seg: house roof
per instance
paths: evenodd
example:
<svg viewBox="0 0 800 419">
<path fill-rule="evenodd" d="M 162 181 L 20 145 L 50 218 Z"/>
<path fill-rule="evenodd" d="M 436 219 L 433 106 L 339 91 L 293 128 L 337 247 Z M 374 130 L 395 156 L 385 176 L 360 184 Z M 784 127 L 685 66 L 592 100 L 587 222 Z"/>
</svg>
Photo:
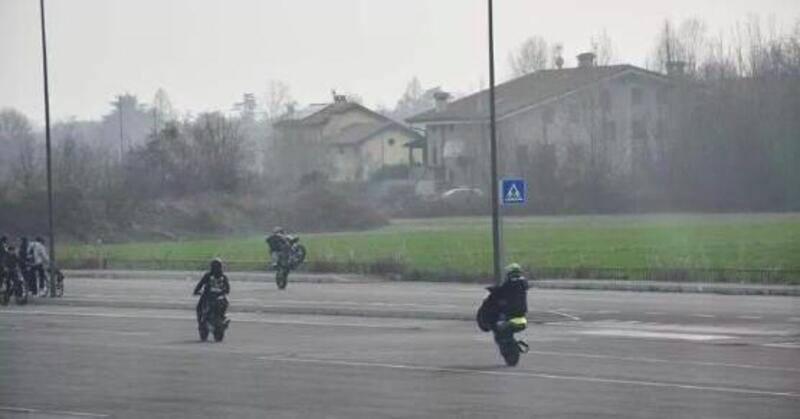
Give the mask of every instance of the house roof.
<svg viewBox="0 0 800 419">
<path fill-rule="evenodd" d="M 380 119 L 389 120 L 390 119 L 357 103 L 345 101 L 341 102 L 313 104 L 297 112 L 285 115 L 274 124 L 278 126 L 302 125 L 305 126 L 322 124 L 328 121 L 332 116 L 352 110 L 357 109 L 375 116 Z"/>
<path fill-rule="evenodd" d="M 335 135 L 327 139 L 328 143 L 341 146 L 350 145 L 359 145 L 390 129 L 395 129 L 400 131 L 412 138 L 411 142 L 424 140 L 423 136 L 414 130 L 404 125 L 394 121 L 390 120 L 388 122 L 382 123 L 361 123 L 348 126 L 341 130 Z"/>
<path fill-rule="evenodd" d="M 671 80 L 665 75 L 629 65 L 613 65 L 611 66 L 599 66 L 541 70 L 500 84 L 495 87 L 495 98 L 496 114 L 498 119 L 515 112 L 563 95 L 606 79 L 630 72 L 656 78 L 666 83 Z M 445 109 L 439 111 L 432 109 L 407 119 L 408 123 L 447 121 L 465 121 L 486 120 L 488 116 L 488 107 L 489 93 L 487 89 L 448 103 Z"/>
</svg>

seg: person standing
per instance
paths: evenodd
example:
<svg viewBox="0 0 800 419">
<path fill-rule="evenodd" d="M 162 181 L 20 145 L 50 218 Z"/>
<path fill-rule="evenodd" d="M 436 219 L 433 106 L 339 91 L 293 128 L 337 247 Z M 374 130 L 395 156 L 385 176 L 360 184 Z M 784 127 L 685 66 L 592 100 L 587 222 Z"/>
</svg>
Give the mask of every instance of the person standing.
<svg viewBox="0 0 800 419">
<path fill-rule="evenodd" d="M 29 253 L 29 259 L 32 263 L 31 268 L 31 276 L 34 283 L 34 290 L 37 284 L 38 285 L 38 289 L 42 291 L 42 297 L 46 297 L 47 282 L 48 278 L 46 274 L 46 267 L 49 267 L 50 262 L 48 252 L 43 238 L 39 236 L 29 245 L 28 251 Z"/>
<path fill-rule="evenodd" d="M 21 237 L 19 247 L 17 251 L 17 259 L 20 272 L 23 280 L 27 285 L 32 295 L 37 295 L 38 290 L 35 279 L 33 277 L 31 268 L 32 262 L 30 252 L 30 243 L 28 237 Z"/>
</svg>

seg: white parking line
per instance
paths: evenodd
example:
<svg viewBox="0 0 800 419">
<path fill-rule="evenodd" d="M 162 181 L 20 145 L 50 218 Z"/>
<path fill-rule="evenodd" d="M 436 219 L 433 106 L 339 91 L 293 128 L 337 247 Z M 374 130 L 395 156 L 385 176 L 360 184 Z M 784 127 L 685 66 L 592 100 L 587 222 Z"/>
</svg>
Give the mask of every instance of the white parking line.
<svg viewBox="0 0 800 419">
<path fill-rule="evenodd" d="M 662 315 L 666 314 L 664 312 L 656 311 L 651 311 L 649 312 L 645 312 L 646 315 Z"/>
<path fill-rule="evenodd" d="M 770 396 L 777 397 L 800 398 L 800 393 L 760 390 L 736 387 L 724 387 L 653 381 L 629 380 L 588 376 L 552 374 L 538 372 L 477 370 L 462 368 L 455 368 L 415 365 L 393 364 L 386 363 L 324 359 L 276 357 L 258 357 L 262 361 L 330 365 L 352 367 L 367 367 L 400 370 L 427 372 L 446 372 L 462 374 L 501 376 L 542 379 L 578 381 L 592 383 L 626 385 L 677 389 L 697 391 Z"/>
<path fill-rule="evenodd" d="M 50 416 L 54 415 L 61 416 L 87 417 L 98 418 L 103 418 L 110 417 L 110 415 L 84 412 L 65 411 L 49 410 L 45 410 L 39 409 L 18 407 L 0 406 L 0 411 L 20 413 L 23 413 L 27 415 L 32 414 L 37 414 Z"/>
<path fill-rule="evenodd" d="M 732 336 L 722 335 L 700 334 L 679 333 L 636 330 L 610 329 L 600 329 L 598 330 L 587 330 L 574 332 L 579 334 L 610 337 L 637 338 L 661 339 L 674 340 L 699 341 L 706 341 L 732 339 Z"/>
<path fill-rule="evenodd" d="M 790 372 L 800 372 L 798 368 L 764 366 L 748 364 L 735 364 L 704 361 L 677 360 L 642 357 L 627 357 L 608 355 L 583 353 L 530 350 L 528 354 L 549 356 L 568 357 L 615 360 L 629 362 L 656 363 L 668 364 L 719 367 L 760 370 Z"/>
<path fill-rule="evenodd" d="M 800 342 L 784 342 L 782 343 L 771 343 L 765 344 L 762 346 L 778 348 L 793 349 L 800 349 Z"/>
<path fill-rule="evenodd" d="M 742 316 L 737 316 L 738 319 L 749 320 L 757 320 L 762 319 L 762 316 L 748 315 L 740 315 Z"/>
<path fill-rule="evenodd" d="M 231 313 L 230 318 L 236 323 L 254 323 L 288 325 L 350 327 L 380 329 L 394 329 L 417 330 L 424 329 L 424 327 L 418 326 L 405 326 L 394 324 L 377 324 L 346 322 L 339 321 L 321 322 L 298 320 L 278 320 L 247 318 L 240 317 L 251 313 Z M 132 319 L 187 320 L 195 321 L 195 314 L 181 315 L 130 314 L 103 312 L 92 313 L 90 312 L 67 312 L 40 310 L 27 310 L 23 311 L 5 310 L 0 310 L 3 313 L 10 313 L 22 315 L 61 316 L 90 317 Z M 120 334 L 131 333 L 139 333 L 137 332 L 120 332 Z"/>
<path fill-rule="evenodd" d="M 692 314 L 692 317 L 705 318 L 716 318 L 716 315 L 704 314 Z"/>
<path fill-rule="evenodd" d="M 551 310 L 548 312 L 555 314 L 560 315 L 564 317 L 568 318 L 575 321 L 581 321 L 581 318 L 576 316 L 565 313 L 561 311 L 555 310 Z"/>
</svg>

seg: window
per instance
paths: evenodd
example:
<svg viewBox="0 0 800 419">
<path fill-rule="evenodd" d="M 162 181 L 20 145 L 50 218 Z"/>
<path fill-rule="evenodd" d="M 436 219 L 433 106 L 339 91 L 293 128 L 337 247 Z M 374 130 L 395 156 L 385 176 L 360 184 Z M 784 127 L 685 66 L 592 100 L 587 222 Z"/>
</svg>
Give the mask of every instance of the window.
<svg viewBox="0 0 800 419">
<path fill-rule="evenodd" d="M 455 131 L 454 130 L 454 125 L 450 124 L 452 125 L 448 125 L 448 130 L 451 132 Z"/>
<path fill-rule="evenodd" d="M 644 121 L 640 119 L 636 119 L 632 121 L 631 131 L 632 139 L 646 139 L 647 135 L 646 125 Z"/>
<path fill-rule="evenodd" d="M 389 138 L 387 142 L 389 146 L 393 146 L 395 143 L 395 139 L 393 138 Z"/>
<path fill-rule="evenodd" d="M 631 90 L 631 105 L 634 106 L 640 106 L 643 104 L 644 100 L 644 92 L 642 88 L 640 87 L 633 87 Z"/>
<path fill-rule="evenodd" d="M 436 165 L 437 163 L 437 151 L 436 144 L 434 143 L 431 148 L 431 165 Z"/>
</svg>

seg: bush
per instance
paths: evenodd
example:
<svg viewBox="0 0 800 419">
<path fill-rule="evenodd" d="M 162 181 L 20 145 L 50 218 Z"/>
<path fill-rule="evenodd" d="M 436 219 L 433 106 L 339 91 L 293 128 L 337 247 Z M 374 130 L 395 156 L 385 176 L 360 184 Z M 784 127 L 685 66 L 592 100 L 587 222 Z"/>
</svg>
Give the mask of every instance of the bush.
<svg viewBox="0 0 800 419">
<path fill-rule="evenodd" d="M 279 218 L 283 220 L 281 224 L 287 226 L 296 231 L 327 231 L 350 230 L 362 230 L 387 225 L 389 221 L 386 217 L 377 211 L 359 203 L 349 195 L 341 192 L 336 192 L 324 184 L 315 184 L 304 189 L 291 198 L 286 206 L 279 209 Z"/>
</svg>

